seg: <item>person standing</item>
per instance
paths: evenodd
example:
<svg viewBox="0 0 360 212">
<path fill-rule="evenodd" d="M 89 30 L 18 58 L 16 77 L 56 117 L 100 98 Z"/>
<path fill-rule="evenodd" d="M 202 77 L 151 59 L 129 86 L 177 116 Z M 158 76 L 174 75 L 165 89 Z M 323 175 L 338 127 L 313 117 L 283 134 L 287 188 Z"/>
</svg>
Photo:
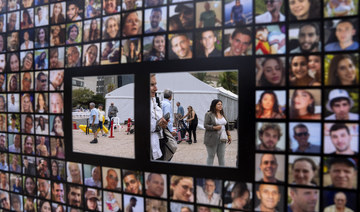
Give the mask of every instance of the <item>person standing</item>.
<svg viewBox="0 0 360 212">
<path fill-rule="evenodd" d="M 191 136 L 192 132 L 193 133 L 194 141 L 194 143 L 197 143 L 196 136 L 196 130 L 198 123 L 198 119 L 196 114 L 192 107 L 193 106 L 188 106 L 188 113 L 184 116 L 183 116 L 181 120 L 182 120 L 186 117 L 187 117 L 186 122 L 188 122 L 188 126 L 189 140 L 187 141 L 190 145 L 192 143 Z"/>
<path fill-rule="evenodd" d="M 91 102 L 90 105 L 90 110 L 91 110 L 89 118 L 89 123 L 94 134 L 94 139 L 89 143 L 98 143 L 97 136 L 97 132 L 99 121 L 99 113 L 97 109 L 95 107 L 95 103 Z"/>
<path fill-rule="evenodd" d="M 117 117 L 118 110 L 116 106 L 115 107 L 113 102 L 112 102 L 108 110 L 109 124 L 109 131 L 111 128 L 111 120 L 113 117 Z"/>
<path fill-rule="evenodd" d="M 207 160 L 207 165 L 213 165 L 215 154 L 217 154 L 218 160 L 220 166 L 225 166 L 225 151 L 226 143 L 231 143 L 231 138 L 230 133 L 228 130 L 228 122 L 224 114 L 223 108 L 222 101 L 218 99 L 214 99 L 211 104 L 210 109 L 205 115 L 204 122 L 205 132 L 204 143 L 206 147 L 208 155 Z"/>
<path fill-rule="evenodd" d="M 168 126 L 167 124 L 168 129 L 174 137 L 176 134 L 176 133 L 173 129 L 173 120 L 174 122 L 173 115 L 173 111 L 171 103 L 172 97 L 172 91 L 167 89 L 165 89 L 164 92 L 164 99 L 161 103 L 161 107 L 164 115 L 166 115 L 168 112 L 170 115 L 170 117 L 168 121 Z"/>
<path fill-rule="evenodd" d="M 104 132 L 103 127 L 104 114 L 106 113 L 101 109 L 103 109 L 103 105 L 101 104 L 99 104 L 98 109 L 99 123 L 99 127 L 101 131 L 102 135 L 102 136 L 106 137 L 107 136 Z"/>
</svg>

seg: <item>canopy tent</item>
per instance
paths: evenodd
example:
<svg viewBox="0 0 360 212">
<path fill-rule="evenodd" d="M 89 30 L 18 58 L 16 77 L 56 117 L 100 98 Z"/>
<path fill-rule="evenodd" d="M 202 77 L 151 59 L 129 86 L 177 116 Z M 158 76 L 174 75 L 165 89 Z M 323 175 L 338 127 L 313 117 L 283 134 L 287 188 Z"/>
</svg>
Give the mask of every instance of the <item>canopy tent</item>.
<svg viewBox="0 0 360 212">
<path fill-rule="evenodd" d="M 178 73 L 166 73 L 156 74 L 158 92 L 157 90 L 157 96 L 163 101 L 163 93 L 166 88 L 173 92 L 172 105 L 175 114 L 177 110 L 176 102 L 179 102 L 184 108 L 185 115 L 187 106 L 191 105 L 198 116 L 198 127 L 204 129 L 203 125 L 205 113 L 209 110 L 212 99 L 222 99 L 224 110 L 226 116 L 229 121 L 233 121 L 237 119 L 238 107 L 238 102 L 237 104 L 238 97 L 237 95 L 223 88 L 215 88 L 203 82 L 187 72 L 182 72 Z M 106 100 L 106 110 L 112 101 L 119 110 L 118 116 L 122 122 L 123 121 L 130 117 L 130 118 L 134 118 L 134 84 L 132 83 L 119 88 L 109 93 L 105 96 Z"/>
</svg>

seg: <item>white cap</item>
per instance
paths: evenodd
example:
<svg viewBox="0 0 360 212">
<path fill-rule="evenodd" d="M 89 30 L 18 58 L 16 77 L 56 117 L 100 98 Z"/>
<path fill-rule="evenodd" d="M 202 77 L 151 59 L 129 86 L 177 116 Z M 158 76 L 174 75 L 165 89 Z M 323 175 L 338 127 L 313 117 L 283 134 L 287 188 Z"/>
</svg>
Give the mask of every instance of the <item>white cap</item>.
<svg viewBox="0 0 360 212">
<path fill-rule="evenodd" d="M 332 108 L 331 107 L 331 102 L 335 99 L 339 98 L 343 98 L 348 99 L 349 103 L 350 103 L 350 107 L 352 107 L 354 103 L 352 99 L 350 97 L 347 91 L 343 89 L 333 89 L 329 94 L 328 99 L 329 99 L 326 105 L 327 110 L 333 112 Z"/>
</svg>

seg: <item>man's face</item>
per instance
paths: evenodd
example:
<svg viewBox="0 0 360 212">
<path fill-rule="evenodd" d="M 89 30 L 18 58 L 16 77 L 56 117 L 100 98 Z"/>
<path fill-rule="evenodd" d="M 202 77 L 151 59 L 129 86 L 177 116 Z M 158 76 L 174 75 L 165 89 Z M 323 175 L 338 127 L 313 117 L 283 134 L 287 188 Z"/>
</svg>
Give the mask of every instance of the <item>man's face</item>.
<svg viewBox="0 0 360 212">
<path fill-rule="evenodd" d="M 138 201 L 135 200 L 130 200 L 130 204 L 134 207 L 136 206 L 136 202 Z"/>
<path fill-rule="evenodd" d="M 332 104 L 331 108 L 335 114 L 337 120 L 341 120 L 348 119 L 349 112 L 351 108 L 348 100 L 343 99 L 338 101 L 337 101 Z"/>
<path fill-rule="evenodd" d="M 279 12 L 282 5 L 282 0 L 267 0 L 265 1 L 267 10 L 271 13 L 278 12 Z"/>
<path fill-rule="evenodd" d="M 30 91 L 31 85 L 32 79 L 31 81 L 31 76 L 29 72 L 25 72 L 27 73 L 24 73 L 22 83 L 23 88 L 21 89 L 24 91 Z"/>
<path fill-rule="evenodd" d="M 260 168 L 263 173 L 264 177 L 268 178 L 272 178 L 276 176 L 275 175 L 277 170 L 278 165 L 275 156 L 271 154 L 264 154 L 262 158 L 261 165 L 260 163 Z"/>
<path fill-rule="evenodd" d="M 257 193 L 257 196 L 260 201 L 260 203 L 264 209 L 265 208 L 271 210 L 275 209 L 275 208 L 280 200 L 280 195 L 279 191 L 278 186 L 274 185 L 270 185 L 262 184 L 259 186 L 259 190 L 255 193 Z"/>
<path fill-rule="evenodd" d="M 307 129 L 306 128 L 298 127 L 300 128 L 296 128 L 295 131 L 294 137 L 297 141 L 299 145 L 299 146 L 303 146 L 303 147 L 307 145 L 308 144 L 309 134 Z"/>
<path fill-rule="evenodd" d="M 353 183 L 356 177 L 356 172 L 354 168 L 346 164 L 340 163 L 336 163 L 331 165 L 329 172 L 333 186 L 339 188 L 343 188 L 352 189 L 353 187 Z"/>
<path fill-rule="evenodd" d="M 157 84 L 156 77 L 154 76 L 152 76 L 150 81 L 150 85 L 151 97 L 155 97 L 157 89 Z M 113 107 L 113 104 L 112 105 Z"/>
<path fill-rule="evenodd" d="M 103 1 L 104 9 L 106 14 L 113 13 L 115 10 L 116 12 L 116 0 L 105 0 Z"/>
<path fill-rule="evenodd" d="M 291 190 L 290 193 L 290 195 L 292 199 L 294 204 L 304 212 L 310 212 L 317 211 L 316 208 L 317 203 L 319 195 L 318 193 L 319 193 L 317 189 L 316 189 L 296 188 L 295 190 Z"/>
<path fill-rule="evenodd" d="M 192 24 L 194 17 L 194 13 L 193 9 L 189 8 L 184 8 L 180 11 L 179 16 L 180 14 L 179 18 L 184 28 L 192 26 Z"/>
<path fill-rule="evenodd" d="M 42 10 L 40 8 L 38 11 L 37 9 L 37 14 L 40 20 L 41 18 L 42 20 Z"/>
<path fill-rule="evenodd" d="M 5 148 L 5 136 L 0 136 L 0 146 L 1 148 Z M 15 157 L 14 158 L 15 160 Z"/>
<path fill-rule="evenodd" d="M 76 64 L 79 58 L 79 52 L 75 49 L 73 49 L 77 47 L 71 48 L 71 46 L 68 50 L 68 52 L 67 56 L 69 65 L 73 65 Z"/>
<path fill-rule="evenodd" d="M 125 186 L 125 191 L 130 193 L 137 194 L 139 193 L 140 186 L 140 182 L 138 180 L 135 176 L 136 175 L 131 174 L 129 175 L 128 175 L 124 178 L 124 182 L 126 187 Z"/>
<path fill-rule="evenodd" d="M 14 146 L 18 148 L 20 147 L 20 135 L 18 134 L 17 133 L 14 137 Z"/>
<path fill-rule="evenodd" d="M 191 57 L 190 41 L 189 40 L 186 36 L 185 36 L 182 35 L 174 37 L 171 41 L 172 50 L 179 58 L 180 59 L 185 59 Z"/>
<path fill-rule="evenodd" d="M 268 150 L 275 150 L 275 148 L 279 140 L 279 135 L 277 130 L 273 129 L 270 128 L 270 129 L 265 130 L 261 136 L 260 134 L 260 140 L 263 146 Z"/>
<path fill-rule="evenodd" d="M 12 13 L 9 18 L 9 21 L 8 26 L 10 30 L 14 30 L 15 29 L 16 21 L 17 23 L 17 18 L 16 13 Z"/>
<path fill-rule="evenodd" d="M 62 183 L 56 184 L 58 183 L 54 183 L 53 186 L 52 192 L 54 200 L 58 202 L 64 202 L 64 192 L 63 185 Z"/>
<path fill-rule="evenodd" d="M 98 167 L 96 167 L 93 172 L 92 174 L 92 178 L 95 180 L 100 180 L 100 168 Z"/>
<path fill-rule="evenodd" d="M 335 131 L 331 131 L 330 133 L 330 137 L 333 144 L 336 149 L 337 152 L 344 152 L 348 150 L 350 150 L 351 146 L 350 147 L 351 141 L 351 136 L 347 131 L 346 129 L 342 128 Z"/>
<path fill-rule="evenodd" d="M 212 180 L 206 180 L 205 183 L 205 193 L 208 195 L 212 195 L 214 192 L 216 188 L 215 182 Z"/>
<path fill-rule="evenodd" d="M 0 72 L 4 72 L 6 63 L 5 56 L 5 54 L 1 54 L 0 57 Z"/>
<path fill-rule="evenodd" d="M 206 31 L 202 33 L 202 37 L 201 42 L 204 47 L 205 50 L 212 50 L 214 47 L 215 43 L 217 40 L 217 39 L 214 34 L 213 31 Z"/>
<path fill-rule="evenodd" d="M 113 170 L 111 170 L 108 172 L 108 176 L 107 174 L 106 178 L 109 190 L 110 189 L 116 189 L 118 182 L 119 181 L 117 173 Z"/>
<path fill-rule="evenodd" d="M 152 196 L 161 197 L 164 191 L 164 180 L 161 175 L 157 174 L 152 174 L 151 179 L 150 181 L 146 181 L 147 189 L 147 193 Z"/>
<path fill-rule="evenodd" d="M 5 193 L 1 193 L 0 196 L 1 206 L 6 209 L 10 209 L 9 199 L 7 195 Z"/>
<path fill-rule="evenodd" d="M 344 209 L 346 205 L 347 201 L 346 196 L 344 193 L 340 192 L 336 194 L 334 198 L 334 202 L 337 209 Z"/>
<path fill-rule="evenodd" d="M 11 35 L 10 42 L 12 46 L 14 46 L 18 44 L 18 33 L 16 32 L 15 32 L 11 33 Z"/>
<path fill-rule="evenodd" d="M 29 117 L 25 119 L 25 132 L 27 133 L 31 133 L 31 131 L 33 127 L 33 122 L 32 118 Z"/>
<path fill-rule="evenodd" d="M 39 193 L 41 197 L 46 198 L 48 194 L 49 190 L 49 184 L 46 180 L 42 179 L 38 179 L 38 187 Z"/>
<path fill-rule="evenodd" d="M 136 0 L 124 0 L 126 7 L 127 10 L 132 9 L 136 8 L 135 7 L 135 4 Z"/>
<path fill-rule="evenodd" d="M 70 187 L 70 192 L 69 190 L 68 197 L 69 203 L 70 205 L 80 207 L 81 205 L 81 189 L 76 188 L 72 187 Z"/>
<path fill-rule="evenodd" d="M 1 88 L 4 83 L 5 78 L 3 74 L 0 74 L 0 86 Z"/>
<path fill-rule="evenodd" d="M 38 81 L 38 83 L 40 91 L 44 91 L 47 90 L 47 77 L 44 75 L 42 75 Z"/>
<path fill-rule="evenodd" d="M 319 49 L 317 49 L 319 41 L 319 35 L 316 34 L 316 30 L 313 26 L 309 25 L 308 25 L 301 27 L 299 34 L 299 41 L 300 47 L 303 52 L 312 52 Z"/>
<path fill-rule="evenodd" d="M 230 50 L 233 56 L 239 56 L 245 54 L 248 48 L 251 44 L 251 38 L 249 35 L 241 34 L 243 33 L 238 33 L 233 37 L 235 38 L 230 38 L 231 49 Z"/>
<path fill-rule="evenodd" d="M 152 13 L 151 11 L 150 20 L 151 26 L 152 28 L 156 28 L 158 27 L 161 20 L 162 20 L 162 16 L 161 12 L 157 11 L 153 11 Z"/>
<path fill-rule="evenodd" d="M 335 34 L 340 44 L 343 43 L 352 42 L 353 40 L 352 36 L 353 37 L 355 35 L 356 31 L 351 23 L 347 22 L 342 22 L 344 23 L 340 23 L 336 26 L 336 30 Z"/>
<path fill-rule="evenodd" d="M 80 172 L 79 168 L 77 164 L 72 164 L 69 166 L 70 174 L 73 180 L 76 179 L 78 179 L 80 176 Z"/>
<path fill-rule="evenodd" d="M 75 20 L 78 14 L 78 12 L 79 8 L 74 4 L 70 4 L 68 8 L 67 15 L 70 20 Z"/>
</svg>

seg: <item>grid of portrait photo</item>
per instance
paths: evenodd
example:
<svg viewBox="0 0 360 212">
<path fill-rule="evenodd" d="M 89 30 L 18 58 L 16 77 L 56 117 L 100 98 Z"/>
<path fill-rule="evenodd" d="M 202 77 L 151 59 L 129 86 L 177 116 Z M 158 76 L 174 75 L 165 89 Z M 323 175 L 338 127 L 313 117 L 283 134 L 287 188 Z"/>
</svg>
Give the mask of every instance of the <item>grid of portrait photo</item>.
<svg viewBox="0 0 360 212">
<path fill-rule="evenodd" d="M 359 211 L 358 178 L 359 142 L 359 0 L 67 0 L 0 0 L 0 209 L 15 211 L 70 211 L 104 211 L 108 212 L 131 211 L 217 212 L 226 211 Z M 248 182 L 228 180 L 226 175 L 221 179 L 215 179 L 211 176 L 193 177 L 189 174 L 177 175 L 123 169 L 120 164 L 116 167 L 73 162 L 66 156 L 64 134 L 64 122 L 64 93 L 72 89 L 64 87 L 64 74 L 77 68 L 95 70 L 90 67 L 136 63 L 183 60 L 181 64 L 201 62 L 215 58 L 219 59 L 229 57 L 247 57 L 254 59 L 255 70 L 248 75 L 255 75 L 253 94 L 255 132 L 255 141 L 248 141 L 255 145 L 254 179 Z"/>
</svg>

